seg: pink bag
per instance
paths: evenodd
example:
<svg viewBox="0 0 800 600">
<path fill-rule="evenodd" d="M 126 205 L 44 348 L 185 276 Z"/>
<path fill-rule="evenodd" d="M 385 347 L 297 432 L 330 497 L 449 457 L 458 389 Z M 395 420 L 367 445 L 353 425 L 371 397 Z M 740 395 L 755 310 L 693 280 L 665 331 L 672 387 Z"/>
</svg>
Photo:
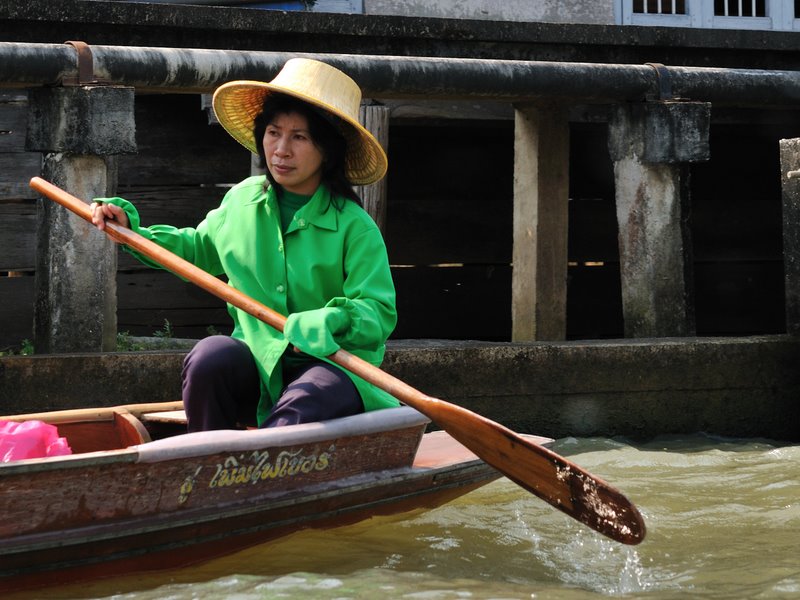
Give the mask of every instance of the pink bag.
<svg viewBox="0 0 800 600">
<path fill-rule="evenodd" d="M 54 456 L 67 455 L 72 453 L 66 438 L 60 437 L 55 426 L 36 420 L 19 422 L 0 420 L 0 462 L 9 462 L 17 460 Z"/>
</svg>

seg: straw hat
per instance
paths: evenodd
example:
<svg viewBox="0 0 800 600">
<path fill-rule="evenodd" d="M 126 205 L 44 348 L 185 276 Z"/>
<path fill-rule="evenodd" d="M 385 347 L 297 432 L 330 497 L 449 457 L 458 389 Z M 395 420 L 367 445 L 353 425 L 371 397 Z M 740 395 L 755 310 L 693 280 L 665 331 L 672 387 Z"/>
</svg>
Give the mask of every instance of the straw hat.
<svg viewBox="0 0 800 600">
<path fill-rule="evenodd" d="M 219 121 L 232 137 L 253 153 L 258 153 L 257 144 L 253 134 L 254 119 L 261 113 L 264 98 L 274 91 L 301 99 L 338 117 L 342 126 L 338 128 L 347 140 L 345 168 L 349 181 L 357 186 L 375 182 L 385 175 L 388 163 L 385 152 L 373 135 L 360 124 L 358 118 L 361 99 L 361 90 L 351 78 L 334 67 L 318 61 L 304 58 L 294 58 L 287 61 L 283 68 L 271 82 L 247 81 L 232 81 L 224 84 L 215 91 L 213 98 L 213 107 Z"/>
</svg>

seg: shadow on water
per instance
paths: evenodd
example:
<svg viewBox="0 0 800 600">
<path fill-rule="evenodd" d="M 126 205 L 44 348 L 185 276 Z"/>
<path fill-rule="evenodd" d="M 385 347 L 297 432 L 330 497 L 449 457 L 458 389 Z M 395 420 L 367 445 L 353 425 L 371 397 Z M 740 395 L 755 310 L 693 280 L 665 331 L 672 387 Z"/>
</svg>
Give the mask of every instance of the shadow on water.
<svg viewBox="0 0 800 600">
<path fill-rule="evenodd" d="M 738 440 L 699 436 L 659 438 L 640 445 L 604 438 L 557 440 L 554 450 L 621 489 L 643 511 L 649 536 L 638 547 L 625 546 L 602 537 L 503 479 L 436 510 L 374 520 L 334 530 L 304 532 L 193 568 L 97 582 L 42 592 L 41 598 L 108 598 L 138 600 L 208 598 L 267 599 L 423 598 L 427 600 L 535 598 L 564 600 L 606 597 L 661 599 L 684 598 L 800 598 L 800 560 L 796 559 L 800 529 L 800 447 L 763 440 Z"/>
</svg>

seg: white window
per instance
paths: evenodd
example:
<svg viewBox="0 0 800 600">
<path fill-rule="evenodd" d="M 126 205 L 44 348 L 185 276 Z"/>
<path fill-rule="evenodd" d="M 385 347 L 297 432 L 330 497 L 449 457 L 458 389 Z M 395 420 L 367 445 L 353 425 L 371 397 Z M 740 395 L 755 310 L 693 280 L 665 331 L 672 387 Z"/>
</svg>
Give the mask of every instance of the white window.
<svg viewBox="0 0 800 600">
<path fill-rule="evenodd" d="M 616 0 L 616 7 L 618 24 L 729 29 L 788 30 L 800 30 L 800 0 Z"/>
</svg>

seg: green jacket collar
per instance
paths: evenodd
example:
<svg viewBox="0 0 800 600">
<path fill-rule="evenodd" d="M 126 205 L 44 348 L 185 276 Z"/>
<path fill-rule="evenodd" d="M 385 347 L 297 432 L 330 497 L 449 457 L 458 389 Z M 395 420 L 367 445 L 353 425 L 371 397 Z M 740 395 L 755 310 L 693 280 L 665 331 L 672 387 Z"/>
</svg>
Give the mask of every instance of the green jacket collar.
<svg viewBox="0 0 800 600">
<path fill-rule="evenodd" d="M 332 201 L 331 193 L 326 186 L 320 185 L 307 204 L 298 210 L 287 230 L 287 234 L 299 229 L 305 229 L 311 224 L 318 228 L 336 231 L 338 227 L 337 211 Z M 266 200 L 272 210 L 278 211 L 276 190 L 271 186 L 267 189 Z"/>
</svg>

